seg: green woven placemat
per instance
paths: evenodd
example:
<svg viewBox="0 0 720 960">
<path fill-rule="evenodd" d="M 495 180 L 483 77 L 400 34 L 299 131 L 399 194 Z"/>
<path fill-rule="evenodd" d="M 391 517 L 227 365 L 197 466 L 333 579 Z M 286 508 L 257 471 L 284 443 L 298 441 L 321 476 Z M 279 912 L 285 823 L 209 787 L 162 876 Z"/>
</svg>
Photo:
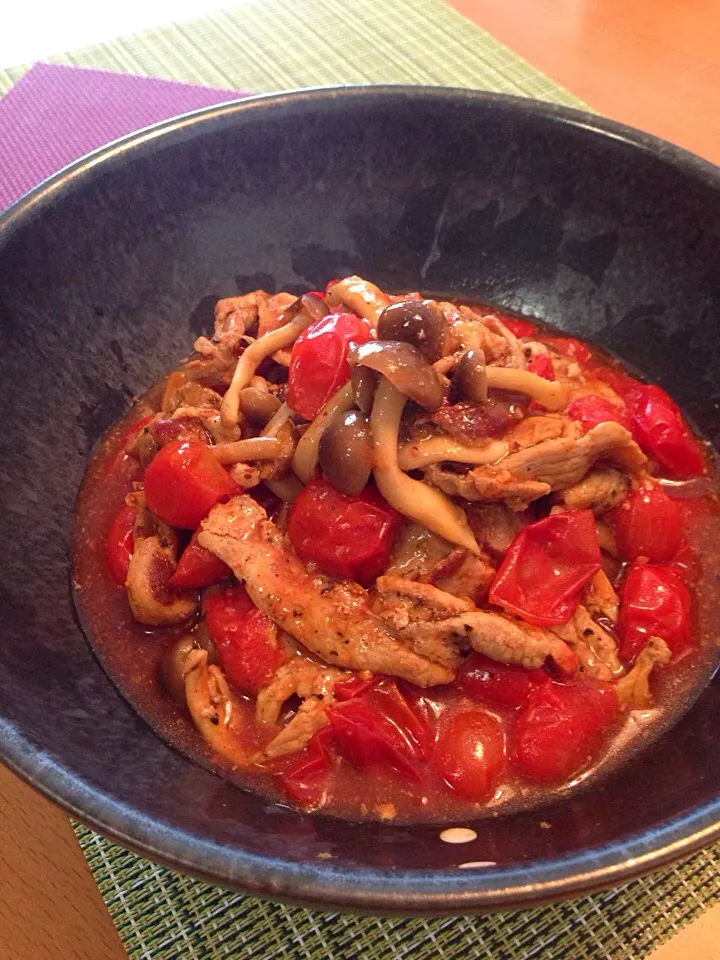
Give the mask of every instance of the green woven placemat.
<svg viewBox="0 0 720 960">
<path fill-rule="evenodd" d="M 75 824 L 76 834 L 131 958 L 147 960 L 245 960 L 350 960 L 361 955 L 368 960 L 436 960 L 581 960 L 641 960 L 680 927 L 720 899 L 720 845 L 703 852 L 670 870 L 609 892 L 541 909 L 483 918 L 404 920 L 361 918 L 286 907 L 234 894 L 184 877 L 118 848 L 86 828 Z M 136 73 L 189 82 L 265 92 L 287 88 L 340 83 L 419 83 L 473 87 L 528 96 L 588 108 L 493 38 L 438 0 L 253 0 L 239 8 L 206 19 L 164 27 L 50 59 L 54 62 Z M 0 69 L 0 94 L 8 90 L 28 68 Z"/>
</svg>

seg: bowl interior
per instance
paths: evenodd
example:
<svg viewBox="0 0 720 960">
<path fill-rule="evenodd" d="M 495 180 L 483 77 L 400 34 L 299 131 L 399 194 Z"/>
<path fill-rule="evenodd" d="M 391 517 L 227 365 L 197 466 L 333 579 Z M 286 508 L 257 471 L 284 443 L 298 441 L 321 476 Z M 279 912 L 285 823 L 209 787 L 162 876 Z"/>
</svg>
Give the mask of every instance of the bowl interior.
<svg viewBox="0 0 720 960">
<path fill-rule="evenodd" d="M 717 684 L 711 683 L 687 716 L 656 745 L 594 790 L 539 811 L 480 821 L 477 840 L 459 849 L 439 842 L 437 829 L 354 825 L 301 815 L 245 794 L 168 748 L 128 706 L 95 660 L 74 619 L 68 581 L 68 550 L 73 504 L 88 455 L 101 434 L 147 386 L 186 355 L 195 336 L 210 329 L 215 299 L 257 287 L 301 291 L 322 286 L 333 276 L 356 272 L 390 289 L 413 289 L 490 301 L 599 342 L 669 390 L 711 440 L 717 439 L 720 392 L 720 184 L 713 170 L 666 145 L 561 109 L 483 94 L 378 88 L 285 95 L 210 110 L 108 149 L 102 163 L 84 162 L 9 212 L 0 231 L 0 303 L 3 506 L 0 516 L 3 634 L 0 650 L 0 752 L 27 777 L 108 834 L 165 861 L 224 883 L 300 900 L 383 909 L 448 910 L 541 899 L 611 881 L 699 843 L 715 829 L 720 782 Z M 471 860 L 496 861 L 501 868 L 475 872 L 450 869 Z"/>
</svg>

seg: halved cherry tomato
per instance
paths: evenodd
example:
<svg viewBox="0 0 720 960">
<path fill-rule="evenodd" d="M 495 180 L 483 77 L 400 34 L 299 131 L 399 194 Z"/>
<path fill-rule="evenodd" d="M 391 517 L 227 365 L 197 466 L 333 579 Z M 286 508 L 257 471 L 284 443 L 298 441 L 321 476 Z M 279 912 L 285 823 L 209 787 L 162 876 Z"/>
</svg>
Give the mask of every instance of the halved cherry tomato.
<svg viewBox="0 0 720 960">
<path fill-rule="evenodd" d="M 603 397 L 595 394 L 589 394 L 577 398 L 571 402 L 567 409 L 567 413 L 572 419 L 580 422 L 585 432 L 604 422 L 613 421 L 617 422 L 627 429 L 631 429 L 630 423 L 624 408 L 619 407 Z"/>
<path fill-rule="evenodd" d="M 337 491 L 323 479 L 313 479 L 299 495 L 291 508 L 288 527 L 289 538 L 295 550 L 302 559 L 315 562 L 328 573 L 339 578 L 354 580 L 365 585 L 372 583 L 388 564 L 393 539 L 400 523 L 399 516 L 386 502 L 374 487 L 368 486 L 358 497 L 345 495 Z"/>
<path fill-rule="evenodd" d="M 145 490 L 148 506 L 159 519 L 173 526 L 188 529 L 195 529 L 216 503 L 241 493 L 241 489 L 214 457 L 206 445 L 197 441 L 174 441 L 162 447 L 152 460 L 145 473 Z"/>
<path fill-rule="evenodd" d="M 200 531 L 196 530 L 180 558 L 175 571 L 170 581 L 171 586 L 178 589 L 192 588 L 197 589 L 213 585 L 232 576 L 232 572 L 228 566 L 210 551 L 198 544 L 197 540 Z"/>
<path fill-rule="evenodd" d="M 340 314 L 331 314 L 315 322 L 300 335 L 293 346 L 288 377 L 287 402 L 292 409 L 308 420 L 314 419 L 323 407 L 341 386 L 350 379 L 348 356 L 351 343 L 362 344 L 370 340 L 371 328 L 367 321 L 352 314 Z"/>
<path fill-rule="evenodd" d="M 433 752 L 433 766 L 454 791 L 471 800 L 478 801 L 485 799 L 496 785 L 505 767 L 505 741 L 502 723 L 494 715 L 478 710 L 468 710 L 453 714 L 443 724 Z"/>
<path fill-rule="evenodd" d="M 573 614 L 579 602 L 581 589 L 602 566 L 594 516 L 591 510 L 572 510 L 551 516 L 525 527 L 514 537 L 492 583 L 489 594 L 490 602 L 516 614 L 532 624 L 547 625 L 566 623 Z"/>
<path fill-rule="evenodd" d="M 396 725 L 390 722 L 363 697 L 357 697 L 340 704 L 327 711 L 338 749 L 347 760 L 360 769 L 365 769 L 375 766 L 390 767 L 411 780 L 418 781 L 420 777 L 418 761 L 421 757 L 419 750 L 413 745 L 411 739 L 401 734 Z"/>
<path fill-rule="evenodd" d="M 537 782 L 551 782 L 564 780 L 584 767 L 592 760 L 601 744 L 602 733 L 615 719 L 618 709 L 617 697 L 611 684 L 589 684 L 579 683 L 564 685 L 552 683 L 541 687 L 532 693 L 525 708 L 518 718 L 515 730 L 514 764 L 524 777 Z"/>
<path fill-rule="evenodd" d="M 667 495 L 657 483 L 647 483 L 642 486 L 631 490 L 624 502 L 609 513 L 606 518 L 614 529 L 616 542 L 621 558 L 625 560 L 633 560 L 643 556 L 652 563 L 668 563 L 674 559 L 682 547 L 684 532 L 684 514 L 680 504 Z"/>
<path fill-rule="evenodd" d="M 620 658 L 626 662 L 632 661 L 645 645 L 651 636 L 658 636 L 666 642 L 676 658 L 691 647 L 691 598 L 687 587 L 672 567 L 668 566 L 642 564 L 636 562 L 630 567 L 622 590 L 618 630 L 621 641 Z"/>
<path fill-rule="evenodd" d="M 541 334 L 540 341 L 553 347 L 563 356 L 582 364 L 590 360 L 592 355 L 588 347 L 581 341 L 577 339 L 569 337 L 548 337 Z"/>
<path fill-rule="evenodd" d="M 533 691 L 539 687 L 551 682 L 548 674 L 542 669 L 529 670 L 518 666 L 498 662 L 478 653 L 473 652 L 466 658 L 457 672 L 456 679 L 457 689 L 475 701 L 503 708 L 517 709 L 525 705 Z"/>
<path fill-rule="evenodd" d="M 305 748 L 296 755 L 285 769 L 278 775 L 277 780 L 284 791 L 291 799 L 305 807 L 314 808 L 320 804 L 326 788 L 327 779 L 332 767 L 332 756 L 330 748 L 333 738 L 331 727 L 325 727 L 313 736 Z"/>
<path fill-rule="evenodd" d="M 407 744 L 412 754 L 418 758 L 427 758 L 432 745 L 432 731 L 427 719 L 403 693 L 395 680 L 384 678 L 376 683 L 365 699 L 383 717 L 384 721 L 392 725 L 397 733 Z"/>
<path fill-rule="evenodd" d="M 547 354 L 541 354 L 537 356 L 528 364 L 527 369 L 531 372 L 550 381 L 555 381 L 555 375 L 551 357 Z"/>
<path fill-rule="evenodd" d="M 133 534 L 137 513 L 137 507 L 123 504 L 112 523 L 106 540 L 105 549 L 106 562 L 114 581 L 120 585 L 124 585 L 127 579 L 130 561 L 134 547 Z"/>
<path fill-rule="evenodd" d="M 531 337 L 535 335 L 537 330 L 537 326 L 529 321 L 500 314 L 493 310 L 489 315 L 496 316 L 517 338 Z"/>
<path fill-rule="evenodd" d="M 628 393 L 626 400 L 629 409 L 634 438 L 646 453 L 654 457 L 673 478 L 687 479 L 702 474 L 705 467 L 704 460 L 697 441 L 686 424 L 679 409 L 672 399 L 657 385 L 642 385 Z"/>
<path fill-rule="evenodd" d="M 277 644 L 277 629 L 273 621 L 256 608 L 243 586 L 238 584 L 216 590 L 203 598 L 203 610 L 209 632 L 216 649 L 220 666 L 229 682 L 242 693 L 254 695 L 268 683 L 277 669 L 286 660 L 286 653 Z"/>
</svg>

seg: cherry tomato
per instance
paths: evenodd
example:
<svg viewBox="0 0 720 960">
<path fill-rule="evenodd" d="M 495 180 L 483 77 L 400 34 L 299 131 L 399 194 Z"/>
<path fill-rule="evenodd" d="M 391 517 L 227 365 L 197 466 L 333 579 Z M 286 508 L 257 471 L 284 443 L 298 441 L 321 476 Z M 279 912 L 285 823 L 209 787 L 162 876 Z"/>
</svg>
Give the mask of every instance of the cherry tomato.
<svg viewBox="0 0 720 960">
<path fill-rule="evenodd" d="M 418 764 L 420 753 L 409 738 L 404 735 L 363 697 L 355 697 L 328 710 L 328 715 L 338 749 L 345 758 L 360 770 L 376 766 L 388 767 L 415 781 L 420 779 Z"/>
<path fill-rule="evenodd" d="M 668 563 L 674 559 L 682 547 L 684 532 L 684 514 L 680 504 L 667 495 L 658 484 L 649 483 L 631 490 L 624 502 L 606 516 L 615 533 L 616 542 L 621 558 L 625 560 L 632 560 L 643 557 L 653 563 Z"/>
<path fill-rule="evenodd" d="M 529 372 L 531 372 L 550 381 L 555 381 L 555 375 L 551 357 L 547 354 L 540 354 L 534 358 L 527 368 Z"/>
<path fill-rule="evenodd" d="M 196 530 L 180 558 L 176 569 L 170 581 L 172 587 L 179 589 L 193 588 L 198 589 L 213 585 L 224 579 L 232 577 L 232 572 L 228 566 L 216 556 L 197 542 L 199 530 Z"/>
<path fill-rule="evenodd" d="M 478 653 L 473 652 L 465 659 L 456 675 L 456 685 L 458 690 L 475 701 L 502 708 L 516 709 L 525 705 L 532 692 L 540 686 L 551 682 L 547 673 L 542 669 L 530 670 L 517 666 L 498 662 Z"/>
<path fill-rule="evenodd" d="M 629 376 L 619 365 L 607 366 L 591 360 L 587 365 L 588 371 L 596 378 L 602 381 L 612 388 L 623 400 L 629 392 L 643 386 L 639 381 Z"/>
<path fill-rule="evenodd" d="M 486 799 L 497 783 L 505 767 L 505 739 L 502 723 L 494 716 L 481 710 L 469 710 L 454 714 L 444 723 L 436 743 L 433 755 L 433 766 L 454 791 L 471 800 L 478 801 Z"/>
<path fill-rule="evenodd" d="M 407 745 L 410 751 L 415 757 L 423 759 L 427 757 L 432 745 L 431 725 L 421 711 L 415 707 L 414 703 L 401 692 L 395 680 L 384 678 L 376 683 L 366 697 L 366 702 L 382 716 L 385 722 L 391 724 L 398 735 Z"/>
<path fill-rule="evenodd" d="M 514 764 L 524 777 L 537 782 L 552 782 L 564 780 L 584 767 L 592 760 L 601 744 L 602 733 L 612 722 L 617 715 L 618 703 L 615 692 L 610 684 L 590 684 L 578 683 L 566 685 L 552 683 L 538 688 L 530 695 L 527 705 L 519 716 L 515 730 Z"/>
<path fill-rule="evenodd" d="M 490 315 L 495 316 L 518 338 L 523 338 L 535 336 L 537 331 L 537 326 L 530 322 L 522 319 L 510 317 L 493 311 Z"/>
<path fill-rule="evenodd" d="M 355 676 L 343 681 L 336 682 L 333 686 L 333 693 L 336 699 L 340 701 L 345 701 L 361 695 L 369 691 L 377 682 L 377 677 L 372 675 L 368 678 L 363 678 L 359 676 Z"/>
<path fill-rule="evenodd" d="M 243 586 L 236 584 L 207 594 L 203 600 L 203 610 L 209 632 L 216 649 L 220 666 L 229 682 L 243 694 L 257 694 L 262 687 L 266 686 L 278 668 L 286 660 L 286 653 L 277 645 L 277 630 L 273 621 L 256 608 Z"/>
<path fill-rule="evenodd" d="M 515 420 L 509 403 L 491 398 L 487 403 L 477 404 L 466 401 L 444 405 L 427 417 L 428 422 L 435 424 L 459 442 L 470 443 L 489 437 L 499 437 L 506 433 Z"/>
<path fill-rule="evenodd" d="M 620 657 L 625 662 L 632 661 L 646 644 L 650 636 L 658 636 L 666 642 L 676 658 L 691 647 L 691 602 L 689 590 L 671 566 L 649 565 L 636 562 L 630 567 L 622 590 L 618 630 L 621 642 Z"/>
<path fill-rule="evenodd" d="M 113 579 L 118 584 L 124 586 L 127 579 L 130 561 L 134 547 L 133 534 L 138 508 L 124 504 L 120 509 L 111 526 L 105 543 L 105 553 L 107 565 Z"/>
<path fill-rule="evenodd" d="M 566 512 L 550 516 L 527 526 L 517 533 L 510 545 L 492 583 L 489 594 L 490 602 L 518 615 L 530 623 L 543 626 L 564 623 L 570 619 L 578 605 L 582 588 L 602 566 L 594 516 L 591 510 L 571 510 Z"/>
<path fill-rule="evenodd" d="M 145 490 L 148 506 L 159 519 L 173 526 L 188 529 L 195 529 L 215 504 L 243 492 L 240 488 L 215 458 L 206 445 L 196 441 L 174 441 L 162 447 L 152 460 L 145 473 Z"/>
<path fill-rule="evenodd" d="M 354 580 L 368 586 L 387 566 L 394 536 L 399 526 L 399 516 L 384 500 L 374 487 L 368 487 L 358 496 L 347 496 L 337 491 L 323 479 L 316 479 L 310 482 L 296 499 L 290 511 L 288 534 L 293 547 L 302 559 L 317 563 L 324 571 L 338 578 Z"/>
<path fill-rule="evenodd" d="M 678 407 L 662 389 L 655 385 L 643 385 L 629 392 L 626 400 L 629 409 L 634 438 L 645 452 L 655 458 L 672 477 L 686 479 L 702 474 L 706 466 L 698 443 L 685 422 Z"/>
<path fill-rule="evenodd" d="M 327 780 L 332 768 L 331 744 L 333 737 L 331 728 L 326 727 L 313 736 L 305 748 L 296 755 L 285 769 L 278 775 L 277 780 L 282 789 L 291 799 L 305 807 L 316 808 L 322 800 L 326 787 Z"/>
<path fill-rule="evenodd" d="M 572 419 L 580 422 L 585 432 L 604 422 L 613 421 L 617 422 L 627 429 L 631 429 L 630 422 L 624 409 L 617 406 L 602 396 L 591 394 L 575 398 L 567 408 L 567 413 Z"/>
<path fill-rule="evenodd" d="M 540 338 L 542 342 L 555 348 L 560 354 L 581 364 L 583 364 L 590 360 L 592 355 L 588 347 L 582 341 L 569 337 L 549 337 L 542 335 Z"/>
<path fill-rule="evenodd" d="M 371 328 L 367 321 L 352 314 L 331 314 L 313 323 L 300 335 L 293 346 L 288 377 L 287 402 L 292 409 L 308 420 L 314 419 L 323 407 L 343 384 L 350 379 L 350 367 L 347 359 L 351 343 L 362 344 L 370 340 Z"/>
</svg>

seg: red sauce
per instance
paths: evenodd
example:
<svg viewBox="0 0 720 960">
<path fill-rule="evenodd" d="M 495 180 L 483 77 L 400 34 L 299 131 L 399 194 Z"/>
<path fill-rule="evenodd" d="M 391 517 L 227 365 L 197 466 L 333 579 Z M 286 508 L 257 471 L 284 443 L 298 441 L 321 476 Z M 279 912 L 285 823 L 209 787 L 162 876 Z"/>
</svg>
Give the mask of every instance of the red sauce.
<svg viewBox="0 0 720 960">
<path fill-rule="evenodd" d="M 335 763 L 322 813 L 350 819 L 395 819 L 399 821 L 457 821 L 539 805 L 599 780 L 621 763 L 630 763 L 639 750 L 662 734 L 686 710 L 707 681 L 717 663 L 716 630 L 720 605 L 716 575 L 720 545 L 720 511 L 715 494 L 687 501 L 687 532 L 695 578 L 693 620 L 695 648 L 653 678 L 654 708 L 623 715 L 604 732 L 598 760 L 565 783 L 530 784 L 516 775 L 511 761 L 488 798 L 481 802 L 466 799 L 463 788 L 452 789 L 452 758 L 445 749 L 442 764 L 419 763 L 414 778 L 387 765 L 363 770 L 348 762 Z M 105 542 L 110 526 L 140 470 L 135 461 L 122 454 L 127 431 L 157 409 L 164 384 L 158 384 L 107 434 L 90 464 L 77 503 L 74 563 L 75 597 L 85 631 L 103 665 L 125 697 L 165 740 L 198 762 L 248 789 L 285 804 L 290 801 L 279 785 L 278 773 L 288 765 L 276 762 L 250 773 L 230 769 L 228 762 L 214 756 L 184 709 L 166 696 L 156 678 L 163 653 L 188 630 L 187 625 L 170 628 L 145 628 L 130 613 L 125 589 L 114 582 L 106 565 Z M 458 711 L 486 711 L 494 730 L 501 730 L 512 752 L 518 713 L 499 701 L 480 706 L 454 685 L 422 690 L 398 683 L 419 722 L 417 737 L 430 736 L 423 749 L 432 755 L 434 736 L 444 737 L 443 717 Z M 238 697 L 251 725 L 254 705 L 249 697 Z"/>
</svg>

